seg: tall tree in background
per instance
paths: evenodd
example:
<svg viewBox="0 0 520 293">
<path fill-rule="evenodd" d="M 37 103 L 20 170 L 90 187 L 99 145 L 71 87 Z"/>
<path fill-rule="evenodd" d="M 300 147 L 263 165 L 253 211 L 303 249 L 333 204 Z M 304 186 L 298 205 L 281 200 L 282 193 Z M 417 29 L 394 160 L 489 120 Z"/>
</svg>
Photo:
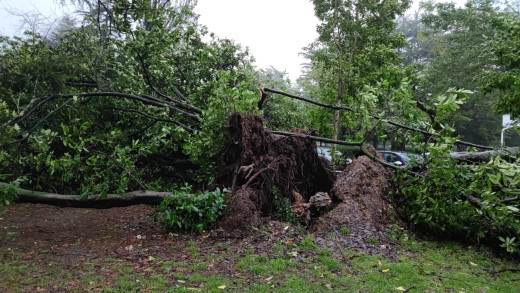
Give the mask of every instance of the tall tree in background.
<svg viewBox="0 0 520 293">
<path fill-rule="evenodd" d="M 397 24 L 396 33 L 402 33 L 407 43 L 406 47 L 397 49 L 399 54 L 403 60 L 403 64 L 406 66 L 410 65 L 421 68 L 425 66 L 429 60 L 433 58 L 433 41 L 425 35 L 425 27 L 421 19 L 421 18 L 424 13 L 423 9 L 420 8 L 412 14 L 400 16 L 397 20 Z"/>
<path fill-rule="evenodd" d="M 493 26 L 497 32 L 494 38 L 487 43 L 491 47 L 496 67 L 487 69 L 487 79 L 485 83 L 485 90 L 489 92 L 495 90 L 499 92 L 497 107 L 498 112 L 502 114 L 511 114 L 513 118 L 520 119 L 520 20 L 520 1 L 511 1 L 504 12 L 494 18 Z"/>
<path fill-rule="evenodd" d="M 399 80 L 403 78 L 403 74 L 400 68 L 400 59 L 395 49 L 405 46 L 405 42 L 403 36 L 394 34 L 394 30 L 396 26 L 395 19 L 407 9 L 410 2 L 406 0 L 314 0 L 315 14 L 319 21 L 318 28 L 319 38 L 307 48 L 305 54 L 310 61 L 307 75 L 301 82 L 309 94 L 316 97 L 325 102 L 336 105 L 349 105 L 362 115 L 358 117 L 338 112 L 333 113 L 316 110 L 312 115 L 313 119 L 317 122 L 318 130 L 324 134 L 332 132 L 332 138 L 337 139 L 341 131 L 341 125 L 347 125 L 360 134 L 363 127 L 372 127 L 367 123 L 363 123 L 359 117 L 369 117 L 367 114 L 383 104 L 383 97 L 375 92 L 373 87 L 380 87 L 382 80 L 388 80 L 392 86 L 399 86 Z M 332 120 L 332 128 L 324 122 Z"/>
<path fill-rule="evenodd" d="M 459 8 L 453 3 L 437 3 L 429 2 L 422 4 L 426 11 L 421 20 L 425 27 L 422 32 L 430 41 L 433 45 L 431 52 L 433 56 L 418 72 L 421 78 L 415 94 L 420 101 L 433 106 L 434 102 L 433 98 L 451 88 L 462 88 L 474 92 L 462 107 L 450 117 L 450 124 L 454 126 L 455 134 L 466 140 L 485 145 L 497 144 L 500 131 L 500 117 L 495 112 L 491 111 L 496 103 L 496 94 L 491 93 L 486 95 L 482 92 L 481 87 L 484 72 L 493 66 L 493 54 L 488 45 L 489 40 L 494 38 L 496 31 L 492 23 L 497 14 L 497 10 L 493 5 L 493 1 L 485 0 L 471 0 L 463 7 Z"/>
</svg>

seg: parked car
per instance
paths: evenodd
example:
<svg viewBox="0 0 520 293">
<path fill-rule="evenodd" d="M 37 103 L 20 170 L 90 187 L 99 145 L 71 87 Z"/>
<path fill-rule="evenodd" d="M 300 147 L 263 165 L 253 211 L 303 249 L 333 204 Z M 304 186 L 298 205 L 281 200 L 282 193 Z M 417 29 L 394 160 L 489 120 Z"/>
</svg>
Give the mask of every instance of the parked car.
<svg viewBox="0 0 520 293">
<path fill-rule="evenodd" d="M 378 151 L 386 162 L 393 164 L 397 166 L 405 166 L 410 164 L 419 165 L 420 165 L 423 160 L 421 156 L 417 154 L 402 152 L 391 151 L 383 150 L 378 150 Z"/>
</svg>

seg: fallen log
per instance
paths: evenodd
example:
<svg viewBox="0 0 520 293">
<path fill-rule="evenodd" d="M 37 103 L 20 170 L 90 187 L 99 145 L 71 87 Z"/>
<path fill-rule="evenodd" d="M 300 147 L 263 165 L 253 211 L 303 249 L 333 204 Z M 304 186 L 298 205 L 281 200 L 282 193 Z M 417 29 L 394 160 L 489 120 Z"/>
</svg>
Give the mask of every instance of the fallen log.
<svg viewBox="0 0 520 293">
<path fill-rule="evenodd" d="M 20 202 L 39 203 L 50 204 L 58 206 L 89 208 L 108 208 L 126 206 L 140 204 L 160 204 L 164 198 L 172 194 L 171 192 L 159 192 L 147 190 L 143 190 L 133 191 L 121 194 L 109 194 L 103 195 L 99 194 L 89 195 L 83 198 L 81 195 L 67 195 L 35 191 L 22 188 L 15 188 L 16 193 L 18 196 L 15 201 Z M 9 184 L 0 182 L 0 187 L 9 186 Z"/>
<path fill-rule="evenodd" d="M 478 163 L 484 162 L 488 162 L 492 158 L 498 156 L 505 160 L 509 161 L 514 160 L 518 157 L 520 148 L 516 147 L 517 148 L 510 148 L 499 150 L 491 150 L 479 152 L 454 152 L 450 154 L 451 158 L 461 161 L 466 161 Z"/>
</svg>

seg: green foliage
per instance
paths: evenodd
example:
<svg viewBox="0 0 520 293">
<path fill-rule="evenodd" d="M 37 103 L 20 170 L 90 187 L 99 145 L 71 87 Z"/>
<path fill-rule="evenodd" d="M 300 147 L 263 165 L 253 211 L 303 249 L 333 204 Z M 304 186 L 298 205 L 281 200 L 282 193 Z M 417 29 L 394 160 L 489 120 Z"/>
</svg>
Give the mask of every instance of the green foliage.
<svg viewBox="0 0 520 293">
<path fill-rule="evenodd" d="M 20 184 L 24 182 L 28 179 L 24 177 L 20 177 L 15 180 L 10 182 L 9 184 L 3 183 L 0 182 L 0 206 L 5 205 L 9 205 L 12 200 L 16 198 L 18 194 L 17 193 L 16 188 L 18 188 Z M 8 179 L 8 178 L 12 176 L 12 174 L 0 174 L 0 181 L 4 181 Z"/>
<path fill-rule="evenodd" d="M 502 247 L 513 253 L 518 244 L 515 240 L 520 234 L 520 217 L 518 201 L 507 202 L 513 196 L 520 194 L 520 167 L 518 160 L 512 163 L 503 160 L 497 157 L 484 164 L 477 166 L 461 165 L 449 156 L 453 145 L 454 139 L 445 139 L 429 146 L 428 165 L 429 171 L 424 178 L 413 177 L 401 171 L 396 179 L 400 187 L 398 200 L 402 214 L 418 227 L 426 228 L 437 235 L 446 235 L 454 237 L 463 237 L 473 242 L 488 241 L 498 244 L 499 240 L 503 241 Z"/>
<path fill-rule="evenodd" d="M 307 118 L 307 113 L 309 109 L 303 102 L 283 96 L 271 94 L 264 102 L 262 107 L 263 117 L 267 128 L 273 130 L 288 130 L 297 128 L 302 129 L 308 129 L 309 126 Z M 272 68 L 259 71 L 257 84 L 261 85 L 261 86 L 297 95 L 302 95 L 302 93 L 295 89 L 290 80 L 286 76 L 287 72 L 281 72 L 272 67 Z"/>
<path fill-rule="evenodd" d="M 402 215 L 419 228 L 426 229 L 434 234 L 455 237 L 462 237 L 470 241 L 478 243 L 483 240 L 498 244 L 500 239 L 506 239 L 510 237 L 508 241 L 502 240 L 503 246 L 509 251 L 513 251 L 518 244 L 513 240 L 520 235 L 520 224 L 519 201 L 510 201 L 506 199 L 520 193 L 520 159 L 514 162 L 508 162 L 498 157 L 491 159 L 488 163 L 477 165 L 462 164 L 450 156 L 456 139 L 451 136 L 452 129 L 444 124 L 452 112 L 456 111 L 468 95 L 468 91 L 453 91 L 445 95 L 437 97 L 437 118 L 446 120 L 435 121 L 443 131 L 434 141 L 425 145 L 425 149 L 428 172 L 422 176 L 418 176 L 405 169 L 398 170 L 396 178 L 397 194 L 394 198 L 400 208 Z"/>
<path fill-rule="evenodd" d="M 58 31 L 51 40 L 30 32 L 23 38 L 0 38 L 0 114 L 0 168 L 0 173 L 12 173 L 15 178 L 26 175 L 28 188 L 68 194 L 122 193 L 128 190 L 157 188 L 162 189 L 172 188 L 181 182 L 206 183 L 211 180 L 218 161 L 216 156 L 223 146 L 227 116 L 235 110 L 253 114 L 256 102 L 255 75 L 248 52 L 232 41 L 209 35 L 206 28 L 199 25 L 193 11 L 193 3 L 176 3 L 165 5 L 167 1 L 134 1 L 116 0 L 109 3 L 94 1 L 80 1 L 89 3 L 80 27 L 67 27 L 67 31 Z M 144 95 L 165 105 L 161 107 L 109 95 L 85 98 L 76 93 L 119 92 L 137 96 Z M 27 112 L 31 107 L 44 101 L 48 102 L 17 124 L 6 126 L 4 123 Z"/>
<path fill-rule="evenodd" d="M 373 129 L 381 137 L 385 126 L 371 119 L 371 115 L 395 117 L 409 117 L 408 113 L 397 110 L 393 106 L 403 105 L 407 109 L 412 96 L 406 73 L 400 65 L 401 60 L 397 53 L 398 49 L 405 46 L 405 41 L 402 35 L 394 33 L 396 17 L 404 12 L 409 5 L 409 1 L 397 0 L 387 1 L 382 5 L 372 1 L 362 0 L 328 1 L 314 0 L 315 14 L 319 21 L 318 30 L 319 38 L 306 48 L 306 56 L 310 61 L 307 74 L 298 81 L 309 96 L 329 104 L 352 107 L 353 112 L 345 111 L 340 112 L 322 108 L 311 108 L 309 118 L 311 124 L 320 134 L 341 139 L 347 137 L 351 140 L 360 140 Z"/>
<path fill-rule="evenodd" d="M 285 197 L 275 185 L 272 189 L 272 195 L 274 199 L 274 210 L 272 214 L 273 219 L 275 219 L 287 221 L 293 224 L 298 224 L 298 221 L 292 210 L 292 206 L 289 198 Z"/>
<path fill-rule="evenodd" d="M 192 135 L 190 139 L 183 146 L 183 152 L 190 157 L 191 161 L 202 166 L 202 175 L 206 177 L 214 176 L 216 167 L 219 162 L 217 156 L 222 150 L 226 137 L 225 127 L 227 126 L 229 116 L 234 112 L 240 112 L 250 114 L 257 114 L 258 111 L 256 107 L 257 93 L 251 85 L 255 74 L 247 69 L 247 72 L 243 72 L 243 77 L 248 76 L 246 80 L 242 80 L 233 75 L 231 71 L 221 71 L 218 75 L 218 81 L 214 82 L 212 91 L 207 102 L 207 107 L 203 112 L 204 119 L 200 131 Z"/>
<path fill-rule="evenodd" d="M 520 57 L 518 53 L 520 49 L 520 14 L 511 12 L 502 14 L 494 18 L 494 26 L 497 31 L 496 37 L 488 41 L 487 45 L 491 47 L 495 57 L 494 61 L 497 69 L 488 71 L 487 79 L 485 85 L 485 90 L 489 92 L 495 90 L 499 91 L 499 98 L 496 106 L 499 112 L 503 114 L 511 114 L 514 119 L 520 117 Z"/>
<path fill-rule="evenodd" d="M 457 112 L 451 112 L 449 119 L 449 124 L 454 126 L 455 130 L 454 134 L 464 140 L 484 145 L 491 145 L 498 142 L 501 124 L 500 116 L 489 110 L 495 107 L 497 100 L 497 93 L 493 92 L 484 93 L 481 86 L 489 80 L 486 73 L 489 69 L 495 67 L 493 53 L 490 49 L 489 41 L 496 37 L 496 29 L 493 25 L 493 19 L 500 13 L 493 5 L 492 1 L 482 0 L 472 0 L 462 7 L 458 7 L 453 3 L 442 3 L 426 2 L 422 5 L 423 10 L 421 15 L 416 15 L 415 21 L 421 21 L 416 33 L 409 35 L 409 46 L 403 50 L 402 56 L 410 60 L 417 60 L 408 66 L 415 74 L 415 99 L 421 102 L 426 108 L 434 109 L 437 97 L 451 88 L 458 89 L 462 88 L 474 92 Z"/>
<path fill-rule="evenodd" d="M 179 191 L 175 191 L 172 195 L 165 198 L 158 208 L 157 214 L 162 222 L 168 227 L 174 229 L 201 232 L 205 229 L 209 228 L 218 218 L 221 214 L 222 210 L 225 206 L 225 196 L 226 190 L 221 191 L 218 189 L 212 192 L 203 192 L 191 193 L 191 186 L 186 185 Z"/>
</svg>

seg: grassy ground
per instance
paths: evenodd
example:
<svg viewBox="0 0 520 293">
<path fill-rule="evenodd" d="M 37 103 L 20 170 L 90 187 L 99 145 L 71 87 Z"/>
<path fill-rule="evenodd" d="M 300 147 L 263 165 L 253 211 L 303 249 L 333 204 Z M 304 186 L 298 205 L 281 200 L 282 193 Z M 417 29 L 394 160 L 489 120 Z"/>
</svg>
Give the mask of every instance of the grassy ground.
<svg viewBox="0 0 520 293">
<path fill-rule="evenodd" d="M 395 238 L 400 252 L 397 261 L 393 262 L 377 256 L 370 256 L 348 250 L 342 251 L 339 255 L 330 251 L 319 249 L 310 236 L 301 236 L 297 242 L 276 241 L 269 250 L 257 254 L 252 247 L 237 251 L 225 243 L 217 244 L 219 253 L 201 253 L 199 240 L 186 240 L 183 249 L 184 259 L 175 261 L 151 255 L 137 261 L 102 257 L 65 266 L 55 262 L 33 263 L 33 257 L 9 249 L 0 252 L 0 292 L 184 292 L 193 291 L 214 292 L 229 291 L 252 292 L 326 292 L 331 290 L 349 292 L 520 292 L 520 266 L 517 262 L 498 258 L 485 248 L 465 247 L 453 242 L 418 241 L 410 233 L 404 232 Z M 0 239 L 4 241 L 15 241 L 16 235 L 11 235 L 11 239 Z M 43 249 L 32 253 L 43 254 L 50 253 Z"/>
</svg>

